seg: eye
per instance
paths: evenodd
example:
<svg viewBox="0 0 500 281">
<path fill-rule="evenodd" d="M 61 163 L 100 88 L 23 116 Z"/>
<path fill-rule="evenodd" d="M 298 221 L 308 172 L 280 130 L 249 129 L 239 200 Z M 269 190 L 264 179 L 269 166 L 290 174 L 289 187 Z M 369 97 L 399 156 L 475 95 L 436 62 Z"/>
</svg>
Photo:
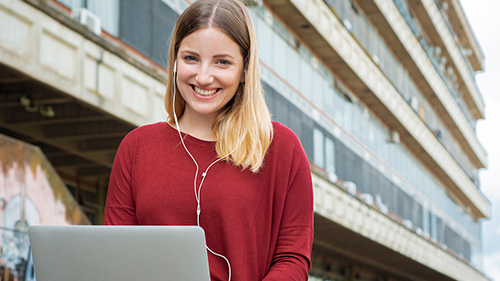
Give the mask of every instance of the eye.
<svg viewBox="0 0 500 281">
<path fill-rule="evenodd" d="M 189 61 L 196 61 L 197 60 L 196 57 L 189 55 L 187 56 L 186 57 L 185 55 L 184 60 Z"/>
<path fill-rule="evenodd" d="M 217 63 L 224 66 L 227 66 L 232 65 L 230 64 L 232 63 L 227 60 L 221 60 Z"/>
</svg>

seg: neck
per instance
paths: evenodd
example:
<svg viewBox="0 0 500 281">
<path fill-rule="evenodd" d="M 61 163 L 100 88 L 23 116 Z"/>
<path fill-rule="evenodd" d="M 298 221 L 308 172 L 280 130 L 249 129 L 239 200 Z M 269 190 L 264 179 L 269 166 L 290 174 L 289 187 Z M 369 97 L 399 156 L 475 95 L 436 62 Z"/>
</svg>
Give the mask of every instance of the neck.
<svg viewBox="0 0 500 281">
<path fill-rule="evenodd" d="M 199 139 L 210 141 L 214 141 L 215 139 L 212 132 L 212 127 L 215 120 L 215 116 L 211 117 L 203 116 L 199 116 L 195 114 L 191 114 L 187 109 L 179 120 L 179 124 L 180 130 L 184 133 L 188 134 Z"/>
</svg>

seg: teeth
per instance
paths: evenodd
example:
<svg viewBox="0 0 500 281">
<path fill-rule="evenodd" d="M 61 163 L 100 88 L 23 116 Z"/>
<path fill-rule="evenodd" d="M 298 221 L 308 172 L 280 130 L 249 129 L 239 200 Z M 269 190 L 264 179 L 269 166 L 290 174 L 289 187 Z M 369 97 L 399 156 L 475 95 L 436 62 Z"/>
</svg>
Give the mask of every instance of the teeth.
<svg viewBox="0 0 500 281">
<path fill-rule="evenodd" d="M 195 91 L 195 92 L 203 96 L 208 96 L 212 95 L 216 93 L 217 89 L 209 90 L 203 90 L 195 86 L 193 87 Z"/>
</svg>

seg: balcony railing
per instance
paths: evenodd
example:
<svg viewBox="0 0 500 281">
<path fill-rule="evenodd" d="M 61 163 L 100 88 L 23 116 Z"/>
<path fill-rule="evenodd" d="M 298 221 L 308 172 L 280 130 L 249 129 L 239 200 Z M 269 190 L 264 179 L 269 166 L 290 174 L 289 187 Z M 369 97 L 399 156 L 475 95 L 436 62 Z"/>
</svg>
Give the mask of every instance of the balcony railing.
<svg viewBox="0 0 500 281">
<path fill-rule="evenodd" d="M 462 53 L 462 48 L 460 44 L 459 43 L 458 36 L 454 30 L 453 26 L 452 26 L 446 13 L 448 9 L 448 5 L 445 3 L 441 3 L 437 0 L 434 0 L 447 27 L 460 51 L 460 53 L 462 56 L 469 71 L 471 76 L 474 78 L 474 73 L 475 73 L 468 59 L 464 53 Z"/>
<path fill-rule="evenodd" d="M 440 56 L 441 52 L 441 48 L 431 46 L 423 36 L 423 30 L 418 23 L 414 20 L 409 11 L 406 0 L 393 0 L 393 1 L 413 33 L 419 41 L 427 56 L 442 79 L 466 118 L 471 129 L 476 133 L 476 124 L 462 98 L 462 94 L 457 87 L 457 83 L 453 81 L 456 80 L 456 76 L 451 68 L 446 66 L 446 59 Z M 452 30 L 449 31 L 454 34 Z M 450 23 L 445 20 L 445 22 Z M 470 65 L 469 68 L 471 71 Z"/>
<path fill-rule="evenodd" d="M 434 110 L 423 97 L 418 88 L 409 76 L 408 72 L 394 56 L 374 28 L 359 11 L 351 0 L 323 0 L 327 5 L 334 10 L 347 30 L 352 33 L 360 44 L 372 57 L 372 59 L 391 82 L 398 91 L 426 124 L 473 182 L 477 185 L 477 170 L 470 162 L 452 135 L 440 120 Z M 448 79 L 439 65 L 440 62 L 434 54 L 435 50 L 428 46 L 425 40 L 422 45 L 432 63 L 447 85 L 458 104 L 469 122 L 470 126 L 475 130 L 475 124 L 469 114 L 460 98 L 461 96 L 454 88 L 453 84 Z M 423 34 L 420 27 L 409 14 L 407 7 L 402 10 L 406 15 L 405 19 L 410 22 L 409 25 L 414 34 Z M 407 3 L 400 0 L 394 0 L 396 4 L 403 7 Z"/>
</svg>

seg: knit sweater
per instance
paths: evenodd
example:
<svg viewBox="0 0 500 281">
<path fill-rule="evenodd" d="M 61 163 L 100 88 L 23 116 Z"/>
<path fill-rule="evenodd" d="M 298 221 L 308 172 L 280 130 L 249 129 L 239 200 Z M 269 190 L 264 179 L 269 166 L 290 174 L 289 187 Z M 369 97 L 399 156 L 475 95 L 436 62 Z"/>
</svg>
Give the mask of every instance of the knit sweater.
<svg viewBox="0 0 500 281">
<path fill-rule="evenodd" d="M 247 169 L 243 170 L 229 162 L 221 161 L 212 166 L 207 174 L 201 190 L 201 204 L 200 225 L 205 231 L 207 246 L 214 251 L 227 257 L 230 261 L 233 281 L 280 280 L 306 280 L 311 265 L 310 258 L 313 236 L 313 193 L 309 162 L 297 137 L 289 128 L 273 121 L 274 137 L 266 155 L 262 168 L 255 174 Z M 196 225 L 197 204 L 194 190 L 195 164 L 182 146 L 177 130 L 164 121 L 135 129 L 124 138 L 118 150 L 111 173 L 105 210 L 104 225 Z M 195 186 L 199 186 L 204 170 L 216 159 L 215 142 L 201 140 L 183 133 L 186 146 L 198 163 L 200 169 Z M 228 279 L 228 267 L 224 259 L 208 253 L 211 279 L 224 281 Z"/>
</svg>

